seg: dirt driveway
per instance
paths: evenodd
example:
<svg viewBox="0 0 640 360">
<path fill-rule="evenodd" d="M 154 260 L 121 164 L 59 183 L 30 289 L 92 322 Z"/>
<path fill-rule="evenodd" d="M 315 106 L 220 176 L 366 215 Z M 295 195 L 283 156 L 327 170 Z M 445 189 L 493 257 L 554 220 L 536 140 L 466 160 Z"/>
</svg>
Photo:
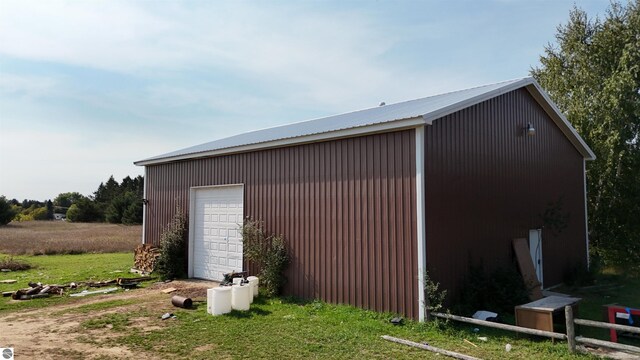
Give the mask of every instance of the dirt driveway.
<svg viewBox="0 0 640 360">
<path fill-rule="evenodd" d="M 114 338 L 118 336 L 118 332 L 106 332 L 102 329 L 83 328 L 82 323 L 109 314 L 125 313 L 133 311 L 145 311 L 158 316 L 137 318 L 135 322 L 127 325 L 145 333 L 171 324 L 160 319 L 161 315 L 167 312 L 173 312 L 174 307 L 170 304 L 170 298 L 174 295 L 180 295 L 202 300 L 206 299 L 206 289 L 217 286 L 214 282 L 195 280 L 183 280 L 166 283 L 156 283 L 146 288 L 113 294 L 88 296 L 70 304 L 59 304 L 32 310 L 19 311 L 0 316 L 0 345 L 14 348 L 16 359 L 42 359 L 65 358 L 92 359 L 101 358 L 106 359 L 123 358 L 152 359 L 161 358 L 156 354 L 137 351 L 135 353 L 126 347 L 111 344 L 107 347 L 99 345 L 107 343 L 110 337 Z M 85 305 L 113 302 L 121 301 L 122 305 L 110 306 L 100 310 L 81 310 L 89 308 Z M 170 294 L 161 293 L 161 289 L 173 287 L 178 290 Z"/>
</svg>

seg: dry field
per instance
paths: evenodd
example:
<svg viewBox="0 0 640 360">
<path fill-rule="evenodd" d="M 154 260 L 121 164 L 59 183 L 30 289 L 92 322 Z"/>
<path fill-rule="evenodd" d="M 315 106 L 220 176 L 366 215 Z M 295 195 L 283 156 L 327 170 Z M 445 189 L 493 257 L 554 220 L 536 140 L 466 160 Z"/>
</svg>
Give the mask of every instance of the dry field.
<svg viewBox="0 0 640 360">
<path fill-rule="evenodd" d="M 132 251 L 141 241 L 142 227 L 100 223 L 72 223 L 64 221 L 28 221 L 26 222 L 13 222 L 5 226 L 0 227 L 0 253 L 16 255 L 38 255 L 96 253 L 127 252 Z"/>
</svg>

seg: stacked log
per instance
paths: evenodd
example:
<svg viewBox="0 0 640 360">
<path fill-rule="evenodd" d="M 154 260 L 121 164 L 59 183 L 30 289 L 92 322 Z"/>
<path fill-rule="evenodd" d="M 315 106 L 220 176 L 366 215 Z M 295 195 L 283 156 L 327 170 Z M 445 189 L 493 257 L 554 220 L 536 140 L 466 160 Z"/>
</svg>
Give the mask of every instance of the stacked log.
<svg viewBox="0 0 640 360">
<path fill-rule="evenodd" d="M 134 251 L 135 258 L 134 259 L 134 268 L 144 273 L 150 273 L 154 270 L 157 260 L 160 255 L 160 249 L 154 245 L 146 244 L 140 244 Z"/>
</svg>

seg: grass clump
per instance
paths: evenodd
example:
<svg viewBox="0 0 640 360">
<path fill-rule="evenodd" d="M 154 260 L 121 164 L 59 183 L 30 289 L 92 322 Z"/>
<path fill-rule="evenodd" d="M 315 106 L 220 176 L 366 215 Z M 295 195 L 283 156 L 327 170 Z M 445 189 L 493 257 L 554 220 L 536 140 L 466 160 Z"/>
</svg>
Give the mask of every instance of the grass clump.
<svg viewBox="0 0 640 360">
<path fill-rule="evenodd" d="M 27 270 L 31 269 L 32 267 L 30 264 L 24 261 L 16 259 L 12 256 L 7 256 L 0 260 L 0 269 L 7 269 L 12 271 L 16 271 Z"/>
<path fill-rule="evenodd" d="M 160 253 L 156 265 L 156 269 L 162 280 L 180 278 L 185 276 L 186 260 L 185 255 L 187 230 L 186 217 L 180 206 L 176 206 L 176 209 L 173 218 L 161 235 L 160 244 Z"/>
<path fill-rule="evenodd" d="M 131 314 L 116 313 L 112 314 L 107 314 L 95 319 L 87 320 L 81 323 L 81 326 L 86 329 L 94 329 L 109 328 L 115 331 L 120 331 L 125 330 L 130 323 Z"/>
<path fill-rule="evenodd" d="M 261 222 L 247 218 L 241 229 L 243 241 L 243 253 L 245 258 L 258 266 L 260 270 L 259 274 L 261 290 L 267 296 L 275 296 L 281 293 L 282 289 L 286 283 L 286 278 L 284 272 L 288 266 L 290 261 L 286 246 L 284 237 L 281 235 L 266 235 Z"/>
</svg>

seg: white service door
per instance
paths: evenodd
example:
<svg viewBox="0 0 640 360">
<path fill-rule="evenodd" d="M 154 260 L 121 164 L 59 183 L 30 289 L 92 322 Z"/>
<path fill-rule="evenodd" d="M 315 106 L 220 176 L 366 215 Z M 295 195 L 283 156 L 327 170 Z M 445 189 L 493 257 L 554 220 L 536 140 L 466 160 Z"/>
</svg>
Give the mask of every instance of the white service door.
<svg viewBox="0 0 640 360">
<path fill-rule="evenodd" d="M 193 252 L 192 257 L 193 277 L 219 281 L 223 280 L 223 274 L 233 271 L 242 271 L 243 254 L 241 233 L 239 229 L 243 222 L 243 186 L 221 186 L 195 189 L 193 203 L 193 229 L 189 230 L 193 232 Z"/>
<path fill-rule="evenodd" d="M 540 283 L 543 284 L 543 269 L 542 246 L 542 230 L 540 229 L 529 230 L 529 244 L 530 254 L 533 262 L 537 277 Z"/>
</svg>

